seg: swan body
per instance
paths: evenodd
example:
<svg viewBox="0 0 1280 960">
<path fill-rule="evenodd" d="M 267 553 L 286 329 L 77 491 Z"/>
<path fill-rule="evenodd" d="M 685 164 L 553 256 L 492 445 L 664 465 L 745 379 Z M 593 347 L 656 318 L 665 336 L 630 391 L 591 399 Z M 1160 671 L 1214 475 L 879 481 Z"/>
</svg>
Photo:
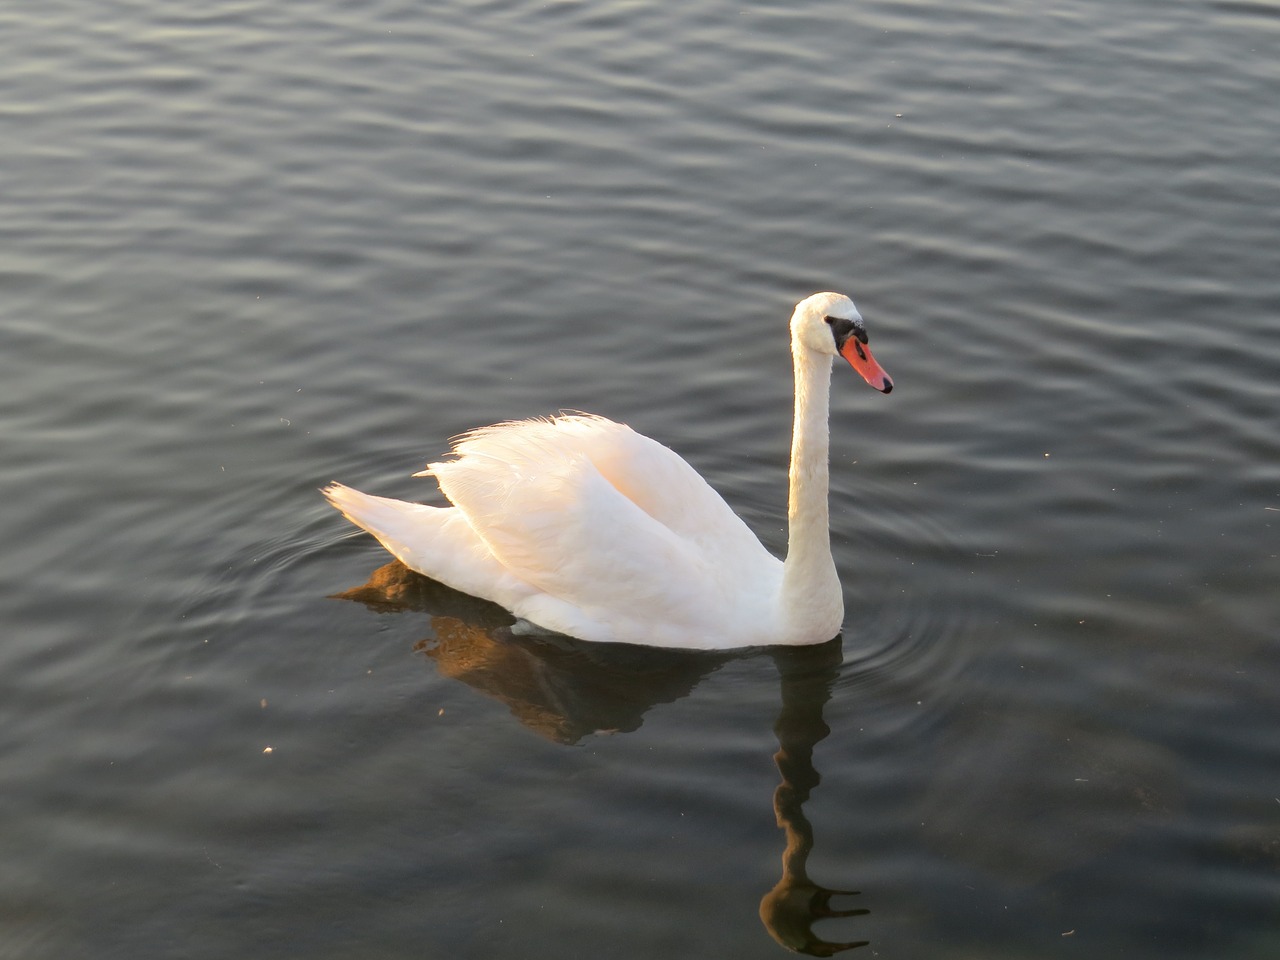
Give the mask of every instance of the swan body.
<svg viewBox="0 0 1280 960">
<path fill-rule="evenodd" d="M 452 459 L 430 464 L 419 476 L 432 475 L 452 506 L 436 507 L 372 496 L 334 482 L 323 490 L 332 505 L 371 534 L 408 567 L 461 591 L 491 600 L 537 627 L 590 641 L 621 642 L 669 648 L 722 649 L 761 645 L 821 643 L 838 635 L 843 617 L 842 593 L 830 548 L 827 508 L 830 374 L 833 358 L 841 354 L 874 387 L 887 394 L 893 383 L 870 355 L 862 319 L 852 301 L 840 294 L 820 292 L 798 303 L 790 323 L 796 384 L 786 561 L 774 558 L 714 490 L 678 454 L 626 426 L 601 417 L 575 414 L 478 428 L 455 442 Z"/>
</svg>

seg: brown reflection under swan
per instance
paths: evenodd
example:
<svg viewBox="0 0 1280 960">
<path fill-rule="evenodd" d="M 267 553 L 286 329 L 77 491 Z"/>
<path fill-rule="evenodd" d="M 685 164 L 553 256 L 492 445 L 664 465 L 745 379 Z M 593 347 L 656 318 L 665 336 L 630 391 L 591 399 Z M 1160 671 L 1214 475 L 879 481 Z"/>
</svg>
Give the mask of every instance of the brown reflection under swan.
<svg viewBox="0 0 1280 960">
<path fill-rule="evenodd" d="M 790 951 L 824 958 L 869 943 L 824 941 L 812 928 L 819 919 L 866 916 L 868 909 L 835 909 L 832 897 L 857 895 L 857 891 L 824 888 L 808 878 L 806 864 L 814 843 L 813 828 L 801 809 L 821 779 L 813 764 L 814 746 L 830 732 L 822 717 L 843 657 L 839 639 L 815 646 L 766 648 L 712 653 L 584 642 L 557 636 L 523 636 L 512 630 L 514 619 L 498 605 L 457 592 L 394 561 L 375 570 L 364 585 L 336 594 L 335 598 L 360 602 L 379 612 L 416 611 L 430 614 L 433 636 L 416 644 L 441 673 L 505 704 L 520 724 L 554 742 L 571 745 L 593 734 L 636 731 L 649 708 L 687 696 L 704 678 L 731 660 L 754 656 L 770 656 L 780 672 L 781 707 L 774 729 L 780 746 L 774 758 L 782 778 L 774 794 L 774 812 L 786 838 L 781 879 L 761 900 L 758 914 L 771 937 Z"/>
</svg>

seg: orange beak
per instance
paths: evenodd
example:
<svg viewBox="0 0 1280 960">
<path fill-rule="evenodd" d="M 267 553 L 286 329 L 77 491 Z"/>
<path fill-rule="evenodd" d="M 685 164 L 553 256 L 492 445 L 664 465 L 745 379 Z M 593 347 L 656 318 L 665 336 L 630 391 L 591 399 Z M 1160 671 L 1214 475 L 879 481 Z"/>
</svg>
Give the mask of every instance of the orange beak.
<svg viewBox="0 0 1280 960">
<path fill-rule="evenodd" d="M 893 381 L 873 357 L 868 346 L 860 341 L 856 336 L 850 336 L 841 348 L 840 353 L 855 371 L 863 377 L 869 385 L 886 394 L 893 389 Z"/>
</svg>

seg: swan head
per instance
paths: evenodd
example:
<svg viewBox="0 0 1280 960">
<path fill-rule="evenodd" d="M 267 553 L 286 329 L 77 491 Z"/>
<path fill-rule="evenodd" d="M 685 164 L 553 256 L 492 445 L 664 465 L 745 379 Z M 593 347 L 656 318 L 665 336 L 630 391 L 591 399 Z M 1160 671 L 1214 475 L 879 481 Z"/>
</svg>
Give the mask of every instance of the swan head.
<svg viewBox="0 0 1280 960">
<path fill-rule="evenodd" d="M 871 354 L 864 320 L 854 304 L 847 296 L 832 292 L 816 293 L 797 304 L 791 322 L 793 344 L 825 356 L 841 356 L 874 388 L 886 394 L 892 390 L 893 382 Z"/>
</svg>

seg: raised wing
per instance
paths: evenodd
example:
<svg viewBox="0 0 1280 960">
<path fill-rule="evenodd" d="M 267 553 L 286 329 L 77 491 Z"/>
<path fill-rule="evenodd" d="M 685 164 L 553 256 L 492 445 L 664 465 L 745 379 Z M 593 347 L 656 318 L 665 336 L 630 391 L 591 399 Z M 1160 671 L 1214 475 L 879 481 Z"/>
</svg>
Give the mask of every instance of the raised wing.
<svg viewBox="0 0 1280 960">
<path fill-rule="evenodd" d="M 766 553 L 747 527 L 691 467 L 669 449 L 617 423 L 596 417 L 577 416 L 497 425 L 468 434 L 455 446 L 456 460 L 432 464 L 428 470 L 506 571 L 611 631 L 625 633 L 659 612 L 682 629 L 697 631 L 720 623 L 745 579 L 767 577 L 780 563 Z"/>
</svg>

